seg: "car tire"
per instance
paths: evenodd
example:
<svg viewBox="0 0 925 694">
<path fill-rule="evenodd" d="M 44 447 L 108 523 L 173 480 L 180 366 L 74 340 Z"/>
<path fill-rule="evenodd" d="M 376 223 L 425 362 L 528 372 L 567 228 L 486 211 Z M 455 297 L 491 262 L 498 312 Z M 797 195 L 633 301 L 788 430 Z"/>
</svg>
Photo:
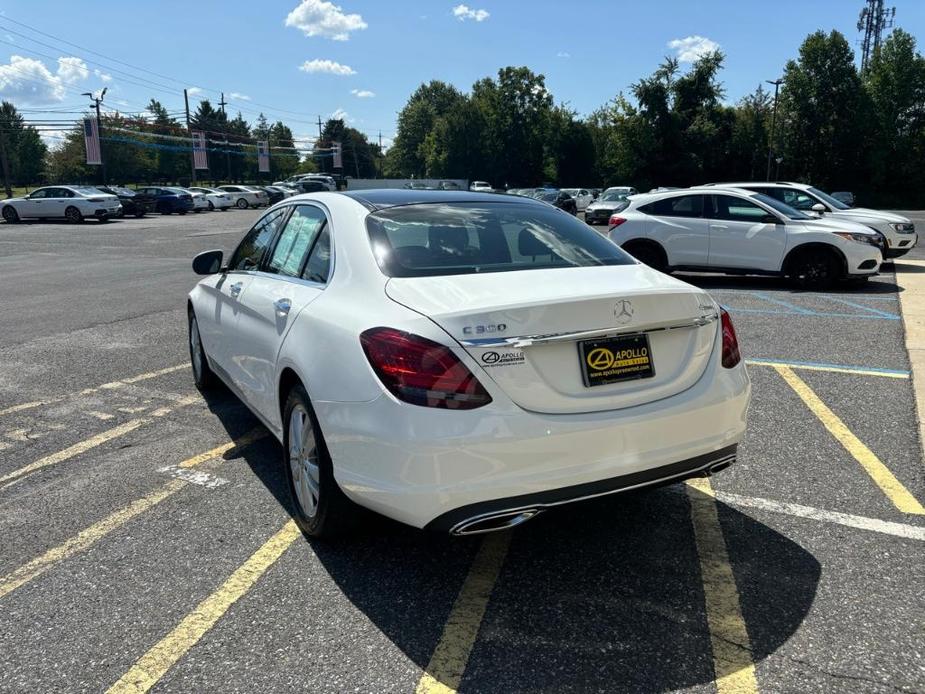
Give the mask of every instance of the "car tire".
<svg viewBox="0 0 925 694">
<path fill-rule="evenodd" d="M 5 205 L 2 210 L 2 216 L 6 223 L 13 224 L 20 222 L 20 219 L 18 213 L 15 208 L 10 205 Z"/>
<path fill-rule="evenodd" d="M 248 208 L 249 206 L 247 200 L 243 198 L 241 198 L 236 201 L 236 207 L 239 209 L 243 210 Z"/>
<path fill-rule="evenodd" d="M 298 383 L 290 391 L 283 410 L 283 424 L 284 428 L 283 447 L 284 469 L 290 496 L 294 520 L 305 535 L 314 538 L 329 538 L 342 535 L 355 528 L 361 510 L 345 496 L 334 478 L 332 462 L 316 417 L 304 387 Z"/>
<path fill-rule="evenodd" d="M 837 257 L 830 251 L 823 248 L 810 248 L 796 255 L 789 263 L 788 273 L 793 283 L 800 288 L 809 289 L 825 289 L 831 286 L 840 276 L 840 263 Z"/>
<path fill-rule="evenodd" d="M 665 253 L 659 246 L 652 242 L 638 243 L 629 242 L 623 246 L 624 250 L 641 262 L 651 268 L 660 272 L 667 272 L 667 259 Z"/>
<path fill-rule="evenodd" d="M 145 215 L 145 211 L 143 210 L 139 210 L 134 213 L 134 217 L 137 219 L 143 218 Z"/>
<path fill-rule="evenodd" d="M 65 218 L 68 222 L 76 224 L 83 221 L 83 215 L 77 207 L 73 206 L 68 206 L 65 210 L 64 214 Z"/>
<path fill-rule="evenodd" d="M 181 215 L 181 216 L 186 214 L 187 212 L 187 210 L 182 210 L 178 211 L 178 214 Z"/>
<path fill-rule="evenodd" d="M 188 343 L 195 386 L 201 391 L 208 391 L 216 385 L 217 378 L 209 366 L 208 360 L 203 348 L 197 320 L 194 312 L 190 308 L 188 318 Z"/>
<path fill-rule="evenodd" d="M 208 201 L 208 209 L 210 212 L 215 210 L 215 207 L 212 201 Z"/>
</svg>

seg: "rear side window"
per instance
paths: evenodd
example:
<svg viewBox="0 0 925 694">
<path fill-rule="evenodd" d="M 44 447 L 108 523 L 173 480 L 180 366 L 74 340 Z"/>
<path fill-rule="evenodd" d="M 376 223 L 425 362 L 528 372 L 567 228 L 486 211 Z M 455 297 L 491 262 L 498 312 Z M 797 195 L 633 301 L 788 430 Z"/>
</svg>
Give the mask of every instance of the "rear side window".
<svg viewBox="0 0 925 694">
<path fill-rule="evenodd" d="M 687 195 L 683 196 L 665 198 L 640 207 L 640 211 L 656 216 L 667 216 L 676 217 L 697 218 L 702 216 L 703 208 L 703 195 Z"/>
<path fill-rule="evenodd" d="M 259 266 L 280 224 L 288 211 L 286 207 L 269 213 L 259 220 L 257 224 L 246 235 L 235 251 L 229 263 L 229 270 L 253 270 Z"/>
<path fill-rule="evenodd" d="M 280 233 L 276 244 L 267 264 L 266 271 L 292 277 L 298 277 L 302 268 L 304 261 L 319 231 L 325 223 L 326 217 L 320 209 L 310 206 L 299 206 L 294 209 L 285 226 Z"/>
<path fill-rule="evenodd" d="M 545 205 L 513 203 L 441 203 L 396 206 L 372 213 L 367 218 L 367 226 L 374 254 L 382 271 L 390 277 L 407 277 L 515 271 L 521 270 L 634 264 L 632 258 L 611 242 L 571 215 Z"/>
<path fill-rule="evenodd" d="M 324 284 L 328 282 L 330 270 L 331 248 L 330 228 L 326 224 L 322 229 L 312 249 L 302 277 L 307 280 Z"/>
</svg>

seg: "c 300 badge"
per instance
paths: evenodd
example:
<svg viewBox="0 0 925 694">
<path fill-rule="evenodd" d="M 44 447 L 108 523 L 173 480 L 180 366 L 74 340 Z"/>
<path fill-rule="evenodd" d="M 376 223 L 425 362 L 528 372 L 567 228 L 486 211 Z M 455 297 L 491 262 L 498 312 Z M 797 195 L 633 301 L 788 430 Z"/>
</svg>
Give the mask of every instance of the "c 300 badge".
<svg viewBox="0 0 925 694">
<path fill-rule="evenodd" d="M 631 301 L 627 300 L 620 300 L 615 304 L 614 311 L 614 315 L 617 325 L 625 325 L 631 322 L 633 318 L 634 310 Z"/>
</svg>

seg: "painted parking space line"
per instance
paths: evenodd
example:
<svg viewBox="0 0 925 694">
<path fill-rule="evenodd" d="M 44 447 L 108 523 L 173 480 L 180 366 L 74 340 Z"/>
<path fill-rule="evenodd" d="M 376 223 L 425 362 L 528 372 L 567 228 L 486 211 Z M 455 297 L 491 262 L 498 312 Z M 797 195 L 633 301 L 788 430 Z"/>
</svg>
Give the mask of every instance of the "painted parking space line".
<svg viewBox="0 0 925 694">
<path fill-rule="evenodd" d="M 39 576 L 57 564 L 89 548 L 108 535 L 142 513 L 151 509 L 188 485 L 188 480 L 175 479 L 143 497 L 134 501 L 81 531 L 76 535 L 23 565 L 0 579 L 0 599 L 8 594 Z M 187 470 L 232 451 L 238 451 L 268 435 L 266 429 L 255 429 L 233 441 L 216 447 L 185 460 L 177 465 L 176 469 Z"/>
<path fill-rule="evenodd" d="M 775 366 L 776 370 L 825 427 L 858 462 L 898 510 L 908 514 L 925 515 L 925 508 L 877 457 L 816 394 L 811 388 L 787 366 Z"/>
<path fill-rule="evenodd" d="M 755 497 L 749 497 L 727 492 L 715 492 L 715 497 L 724 503 L 740 508 L 752 508 L 828 523 L 914 540 L 925 541 L 925 527 L 888 521 L 827 510 L 791 503 Z"/>
<path fill-rule="evenodd" d="M 884 311 L 849 300 L 839 297 L 829 297 L 828 300 L 873 313 L 875 315 L 883 316 L 894 320 L 899 318 L 899 314 Z"/>
<path fill-rule="evenodd" d="M 512 534 L 508 531 L 486 535 L 478 551 L 452 608 L 443 631 L 427 667 L 416 688 L 416 694 L 449 694 L 456 691 L 461 681 L 485 613 L 493 589 L 507 554 Z"/>
<path fill-rule="evenodd" d="M 812 313 L 767 309 L 756 309 L 735 307 L 723 302 L 723 307 L 727 310 L 733 313 L 758 314 L 769 315 L 794 316 L 809 318 L 833 318 L 867 320 L 896 321 L 900 320 L 899 316 L 891 317 L 869 314 L 855 314 L 841 313 L 821 312 L 813 311 Z"/>
<path fill-rule="evenodd" d="M 858 375 L 903 379 L 910 379 L 910 372 L 905 370 L 889 369 L 876 367 L 840 365 L 824 363 L 766 359 L 760 358 L 745 359 L 746 364 L 750 365 L 772 367 L 785 367 L 793 369 L 842 373 Z"/>
<path fill-rule="evenodd" d="M 705 609 L 711 644 L 717 694 L 756 694 L 758 689 L 750 639 L 742 613 L 739 596 L 718 516 L 716 501 L 709 478 L 695 478 L 687 481 L 686 489 L 691 509 L 691 515 L 704 593 Z"/>
<path fill-rule="evenodd" d="M 265 543 L 218 588 L 179 623 L 175 628 L 148 651 L 114 684 L 107 691 L 111 694 L 141 694 L 151 689 L 170 669 L 181 658 L 192 649 L 211 628 L 225 615 L 232 605 L 247 593 L 265 573 L 302 534 L 293 520 L 288 520 L 284 526 Z"/>
<path fill-rule="evenodd" d="M 188 364 L 185 363 L 153 371 L 147 372 L 123 379 L 98 385 L 75 392 L 11 406 L 0 410 L 0 416 L 8 415 L 43 406 L 58 403 L 72 397 L 92 394 L 104 390 L 109 390 L 139 383 L 188 368 Z"/>
<path fill-rule="evenodd" d="M 782 306 L 789 309 L 792 312 L 808 315 L 814 315 L 814 310 L 806 309 L 790 302 L 778 299 L 761 292 L 750 292 L 750 295 L 766 302 Z"/>
<path fill-rule="evenodd" d="M 107 442 L 125 435 L 153 421 L 153 418 L 162 417 L 181 407 L 187 406 L 201 401 L 201 396 L 195 395 L 185 398 L 171 407 L 160 408 L 151 413 L 151 417 L 133 419 L 110 429 L 78 442 L 62 450 L 43 457 L 36 461 L 4 475 L 0 476 L 0 485 L 12 481 L 43 468 L 58 464 L 84 453 Z"/>
</svg>

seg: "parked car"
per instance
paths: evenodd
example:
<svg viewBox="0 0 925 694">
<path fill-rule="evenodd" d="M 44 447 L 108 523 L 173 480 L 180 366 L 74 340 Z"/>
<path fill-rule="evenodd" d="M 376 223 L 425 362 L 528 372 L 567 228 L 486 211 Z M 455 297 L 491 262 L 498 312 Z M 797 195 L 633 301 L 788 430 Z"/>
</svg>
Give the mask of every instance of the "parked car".
<svg viewBox="0 0 925 694">
<path fill-rule="evenodd" d="M 253 186 L 250 188 L 255 188 L 266 193 L 268 197 L 268 204 L 271 205 L 281 201 L 287 197 L 281 190 L 271 186 Z"/>
<path fill-rule="evenodd" d="M 190 191 L 204 195 L 207 201 L 209 210 L 217 210 L 224 211 L 233 206 L 234 203 L 230 194 L 226 192 L 212 188 L 199 186 L 189 187 Z"/>
<path fill-rule="evenodd" d="M 453 181 L 443 180 L 445 181 L 439 181 L 436 187 L 439 190 L 452 190 L 454 191 L 461 190 L 459 184 Z"/>
<path fill-rule="evenodd" d="M 266 189 L 273 190 L 281 194 L 285 198 L 290 197 L 298 193 L 293 189 L 286 186 L 269 185 L 267 186 L 262 186 Z"/>
<path fill-rule="evenodd" d="M 142 187 L 137 189 L 137 192 L 151 196 L 154 200 L 154 211 L 161 214 L 168 215 L 174 213 L 184 215 L 189 211 L 194 210 L 194 205 L 192 193 L 179 188 L 167 187 Z"/>
<path fill-rule="evenodd" d="M 493 192 L 493 188 L 490 183 L 483 181 L 473 181 L 470 185 L 469 190 L 475 192 Z"/>
<path fill-rule="evenodd" d="M 664 193 L 632 196 L 628 206 L 610 218 L 610 239 L 649 266 L 662 271 L 687 270 L 744 274 L 786 275 L 805 287 L 824 288 L 839 279 L 865 279 L 876 274 L 882 261 L 883 235 L 862 225 L 842 220 L 822 220 L 808 215 L 766 195 L 737 188 L 702 187 Z"/>
<path fill-rule="evenodd" d="M 617 188 L 615 189 L 609 189 L 605 191 L 585 209 L 585 223 L 592 225 L 607 225 L 612 214 L 625 208 L 628 204 L 627 200 L 628 196 L 622 189 Z"/>
<path fill-rule="evenodd" d="M 0 212 L 7 223 L 15 223 L 27 218 L 52 219 L 63 218 L 72 223 L 78 223 L 87 218 L 95 218 L 101 223 L 119 215 L 122 208 L 117 195 L 105 193 L 91 186 L 67 186 L 40 187 L 26 196 L 10 198 L 0 202 Z"/>
<path fill-rule="evenodd" d="M 210 207 L 208 198 L 204 193 L 193 191 L 188 188 L 181 188 L 192 196 L 194 205 L 193 210 L 195 213 L 199 213 L 203 211 L 210 211 Z"/>
<path fill-rule="evenodd" d="M 733 463 L 745 429 L 750 387 L 730 317 L 705 291 L 649 269 L 573 217 L 528 199 L 449 191 L 366 190 L 341 194 L 320 193 L 287 201 L 265 212 L 226 261 L 221 250 L 197 255 L 192 269 L 203 276 L 188 298 L 189 347 L 195 384 L 203 390 L 219 379 L 230 387 L 282 443 L 283 471 L 297 525 L 309 536 L 333 536 L 359 518 L 356 504 L 410 525 L 464 536 L 518 525 L 547 509 L 582 499 L 718 472 Z"/>
<path fill-rule="evenodd" d="M 122 209 L 117 216 L 121 217 L 126 215 L 141 218 L 148 212 L 154 211 L 154 197 L 123 187 L 111 186 L 98 186 L 97 189 L 101 192 L 117 196 L 122 207 Z"/>
<path fill-rule="evenodd" d="M 590 191 L 590 190 L 582 188 L 563 188 L 562 191 L 566 193 L 575 200 L 578 211 L 584 211 L 593 200 L 593 196 Z"/>
<path fill-rule="evenodd" d="M 883 258 L 894 258 L 903 256 L 917 244 L 917 236 L 914 224 L 906 217 L 892 213 L 870 209 L 851 207 L 820 190 L 810 185 L 790 182 L 784 183 L 746 182 L 714 185 L 733 186 L 763 193 L 801 211 L 836 221 L 854 222 L 876 230 L 886 238 L 887 246 Z"/>
<path fill-rule="evenodd" d="M 611 186 L 602 191 L 605 193 L 619 193 L 627 196 L 638 194 L 638 190 L 633 187 L 629 186 Z M 669 190 L 677 190 L 677 188 L 665 188 L 649 192 L 663 192 Z"/>
<path fill-rule="evenodd" d="M 575 200 L 567 193 L 563 191 L 551 190 L 553 191 L 542 191 L 535 195 L 535 199 L 548 203 L 573 215 L 577 215 L 577 206 Z"/>
<path fill-rule="evenodd" d="M 230 194 L 234 201 L 235 206 L 240 209 L 255 208 L 268 204 L 268 194 L 264 191 L 252 190 L 250 187 L 241 185 L 221 185 L 218 189 Z"/>
<path fill-rule="evenodd" d="M 308 179 L 304 179 L 288 185 L 292 188 L 295 189 L 297 193 L 307 193 L 328 191 L 330 190 L 324 182 L 318 180 Z"/>
<path fill-rule="evenodd" d="M 433 187 L 423 182 L 417 181 L 412 181 L 404 184 L 403 188 L 409 190 L 433 190 Z"/>
<path fill-rule="evenodd" d="M 848 191 L 838 191 L 831 193 L 831 197 L 832 197 L 850 207 L 854 206 L 855 202 L 855 197 L 853 193 Z"/>
</svg>

